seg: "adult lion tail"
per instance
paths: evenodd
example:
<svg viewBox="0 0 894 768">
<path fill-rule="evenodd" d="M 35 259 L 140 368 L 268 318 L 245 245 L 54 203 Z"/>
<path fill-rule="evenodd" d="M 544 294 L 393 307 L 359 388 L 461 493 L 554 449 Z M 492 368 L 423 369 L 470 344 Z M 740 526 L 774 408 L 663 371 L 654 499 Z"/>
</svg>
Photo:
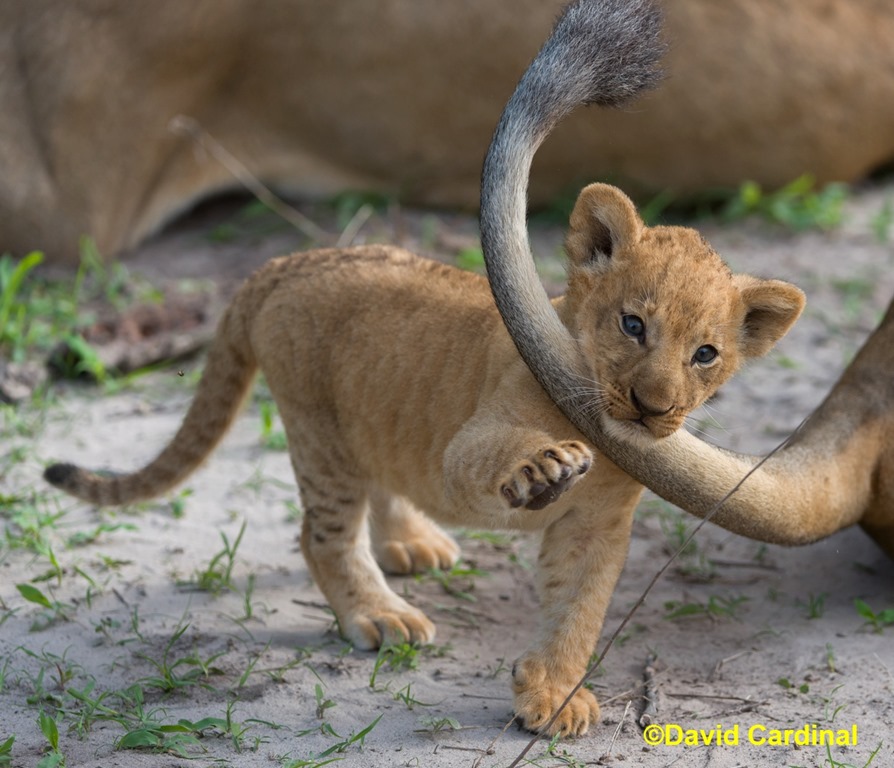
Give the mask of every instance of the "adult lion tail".
<svg viewBox="0 0 894 768">
<path fill-rule="evenodd" d="M 481 235 L 489 280 L 498 306 L 519 351 L 542 384 L 546 378 L 540 371 L 566 371 L 577 355 L 571 337 L 554 312 L 536 274 L 527 237 L 526 216 L 528 183 L 532 161 L 537 148 L 558 123 L 580 105 L 620 106 L 658 83 L 662 74 L 658 64 L 666 48 L 660 40 L 662 14 L 652 0 L 575 0 L 563 11 L 551 35 L 520 80 L 501 117 L 483 167 L 481 198 Z"/>
<path fill-rule="evenodd" d="M 495 299 L 523 359 L 565 415 L 598 449 L 629 474 L 670 501 L 733 532 L 767 542 L 796 545 L 812 542 L 858 522 L 894 558 L 894 353 L 894 304 L 830 393 L 792 440 L 765 460 L 716 448 L 683 430 L 655 442 L 626 442 L 609 436 L 583 396 L 574 370 L 581 360 L 576 345 L 551 306 L 535 272 L 526 235 L 526 188 L 534 151 L 552 127 L 579 103 L 618 104 L 656 81 L 656 63 L 661 52 L 658 14 L 648 0 L 577 0 L 560 19 L 552 35 L 522 79 L 502 116 L 485 163 L 482 184 L 482 244 Z"/>
<path fill-rule="evenodd" d="M 213 450 L 231 425 L 249 391 L 257 366 L 251 351 L 238 297 L 224 314 L 209 352 L 207 362 L 194 399 L 176 435 L 155 459 L 141 470 L 128 474 L 119 474 L 90 471 L 71 464 L 53 464 L 46 468 L 43 476 L 48 482 L 74 496 L 97 505 L 121 505 L 158 496 L 181 482 L 194 471 Z"/>
</svg>

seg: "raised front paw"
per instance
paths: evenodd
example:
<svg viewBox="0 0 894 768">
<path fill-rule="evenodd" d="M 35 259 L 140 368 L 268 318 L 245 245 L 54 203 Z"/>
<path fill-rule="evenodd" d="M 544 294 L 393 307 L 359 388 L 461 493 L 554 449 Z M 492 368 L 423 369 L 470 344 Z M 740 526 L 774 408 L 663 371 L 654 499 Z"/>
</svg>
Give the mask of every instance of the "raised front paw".
<svg viewBox="0 0 894 768">
<path fill-rule="evenodd" d="M 565 441 L 560 443 L 543 448 L 529 459 L 518 464 L 507 479 L 500 485 L 500 493 L 512 508 L 523 507 L 533 510 L 542 509 L 554 501 L 574 484 L 591 467 L 593 459 L 591 451 L 583 443 L 576 441 Z"/>
<path fill-rule="evenodd" d="M 590 726 L 599 720 L 600 708 L 593 694 L 581 686 L 566 705 L 561 707 L 575 683 L 561 685 L 550 675 L 542 662 L 530 659 L 517 661 L 513 668 L 514 709 L 523 726 L 532 731 L 550 736 L 577 736 L 585 734 Z"/>
</svg>

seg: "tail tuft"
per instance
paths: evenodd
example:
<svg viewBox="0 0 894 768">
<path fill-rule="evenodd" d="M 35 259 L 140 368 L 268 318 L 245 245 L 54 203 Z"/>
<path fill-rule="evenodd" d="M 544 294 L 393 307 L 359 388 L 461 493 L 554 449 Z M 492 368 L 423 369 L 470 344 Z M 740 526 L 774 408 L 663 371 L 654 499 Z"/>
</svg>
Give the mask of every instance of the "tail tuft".
<svg viewBox="0 0 894 768">
<path fill-rule="evenodd" d="M 538 147 L 562 119 L 582 105 L 622 106 L 647 89 L 654 88 L 663 76 L 660 63 L 666 47 L 662 39 L 662 12 L 657 0 L 573 0 L 557 21 L 552 33 L 523 75 L 500 119 L 483 166 L 481 193 L 481 241 L 489 279 L 496 304 L 523 359 L 555 402 L 563 402 L 576 385 L 580 355 L 578 346 L 553 309 L 536 273 L 527 235 L 527 194 L 531 165 Z"/>
<path fill-rule="evenodd" d="M 78 467 L 72 464 L 66 463 L 57 463 L 51 465 L 46 468 L 43 474 L 44 479 L 52 485 L 58 488 L 65 490 L 71 485 L 71 482 L 80 471 Z"/>
<path fill-rule="evenodd" d="M 606 107 L 622 106 L 642 92 L 654 88 L 664 75 L 659 63 L 667 48 L 661 37 L 663 15 L 659 6 L 652 0 L 577 0 L 567 7 L 558 20 L 551 36 L 538 57 L 549 74 L 552 90 L 564 90 L 571 101 L 563 106 L 571 110 L 579 104 L 595 104 Z"/>
</svg>

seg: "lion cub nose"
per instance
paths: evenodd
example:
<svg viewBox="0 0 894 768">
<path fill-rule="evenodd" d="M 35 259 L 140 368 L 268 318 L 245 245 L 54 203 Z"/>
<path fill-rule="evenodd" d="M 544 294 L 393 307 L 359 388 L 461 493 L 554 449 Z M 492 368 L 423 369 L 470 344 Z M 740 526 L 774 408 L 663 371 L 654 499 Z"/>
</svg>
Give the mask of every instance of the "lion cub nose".
<svg viewBox="0 0 894 768">
<path fill-rule="evenodd" d="M 644 401 L 638 397 L 634 389 L 631 387 L 630 396 L 631 403 L 637 411 L 638 410 L 642 417 L 654 417 L 666 415 L 675 408 L 673 404 L 665 408 L 655 406 Z"/>
</svg>

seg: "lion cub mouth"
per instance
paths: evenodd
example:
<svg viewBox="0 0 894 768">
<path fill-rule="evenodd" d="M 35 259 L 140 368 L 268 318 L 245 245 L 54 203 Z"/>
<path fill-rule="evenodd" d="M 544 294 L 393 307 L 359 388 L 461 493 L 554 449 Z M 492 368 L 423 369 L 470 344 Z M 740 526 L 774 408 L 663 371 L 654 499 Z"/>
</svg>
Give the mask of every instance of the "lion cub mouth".
<svg viewBox="0 0 894 768">
<path fill-rule="evenodd" d="M 615 432 L 617 436 L 636 439 L 644 438 L 661 439 L 668 437 L 678 430 L 682 425 L 682 420 L 678 413 L 657 416 L 645 414 L 627 404 L 625 408 L 610 408 L 604 415 L 607 428 Z"/>
<path fill-rule="evenodd" d="M 669 436 L 679 429 L 680 423 L 678 420 L 674 419 L 672 424 L 665 421 L 660 421 L 652 417 L 642 416 L 641 417 L 627 420 L 631 425 L 641 433 L 644 430 L 657 439 L 661 439 Z"/>
<path fill-rule="evenodd" d="M 684 419 L 680 408 L 673 406 L 662 412 L 650 411 L 648 404 L 644 404 L 632 391 L 625 397 L 618 387 L 605 387 L 605 401 L 603 418 L 606 428 L 617 436 L 629 439 L 660 439 L 668 437 L 681 427 Z"/>
<path fill-rule="evenodd" d="M 643 416 L 633 421 L 637 428 L 646 430 L 654 437 L 659 439 L 670 436 L 680 428 L 680 422 L 675 419 L 670 425 L 666 422 L 658 421 L 647 416 Z"/>
</svg>

